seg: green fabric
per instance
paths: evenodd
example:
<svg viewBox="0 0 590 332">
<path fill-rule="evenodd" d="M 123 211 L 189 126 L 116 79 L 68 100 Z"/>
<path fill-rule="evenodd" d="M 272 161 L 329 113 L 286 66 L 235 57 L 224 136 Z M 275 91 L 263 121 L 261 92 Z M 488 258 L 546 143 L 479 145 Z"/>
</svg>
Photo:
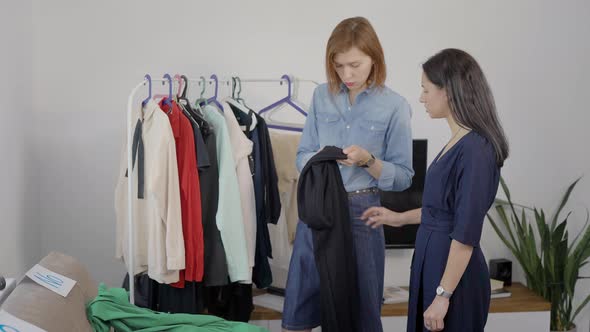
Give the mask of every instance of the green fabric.
<svg viewBox="0 0 590 332">
<path fill-rule="evenodd" d="M 127 291 L 121 288 L 108 288 L 101 282 L 98 291 L 98 296 L 86 305 L 86 309 L 88 321 L 96 332 L 109 332 L 109 328 L 113 327 L 118 332 L 136 331 L 141 332 L 169 331 L 176 332 L 200 331 L 215 332 L 268 332 L 267 329 L 240 322 L 227 321 L 219 317 L 208 315 L 175 314 L 161 313 L 130 304 Z"/>
</svg>

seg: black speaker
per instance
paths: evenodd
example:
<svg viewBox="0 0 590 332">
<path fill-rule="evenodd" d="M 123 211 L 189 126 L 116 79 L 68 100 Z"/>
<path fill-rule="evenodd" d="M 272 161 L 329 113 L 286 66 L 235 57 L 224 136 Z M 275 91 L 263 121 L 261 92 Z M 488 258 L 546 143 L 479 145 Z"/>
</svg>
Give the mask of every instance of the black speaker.
<svg viewBox="0 0 590 332">
<path fill-rule="evenodd" d="M 512 273 L 512 261 L 505 259 L 493 259 L 489 261 L 489 265 L 490 277 L 493 279 L 500 280 L 504 282 L 504 286 L 508 286 L 511 285 Z"/>
</svg>

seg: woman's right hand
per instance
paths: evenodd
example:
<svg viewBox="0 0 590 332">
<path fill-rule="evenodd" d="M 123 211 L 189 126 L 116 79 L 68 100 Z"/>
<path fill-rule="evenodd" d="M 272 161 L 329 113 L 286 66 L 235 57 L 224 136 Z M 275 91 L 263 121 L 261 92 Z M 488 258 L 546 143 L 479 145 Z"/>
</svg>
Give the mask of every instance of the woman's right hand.
<svg viewBox="0 0 590 332">
<path fill-rule="evenodd" d="M 376 228 L 381 225 L 387 225 L 395 227 L 400 227 L 405 225 L 405 223 L 402 219 L 402 214 L 388 209 L 383 207 L 370 207 L 361 215 L 361 219 L 364 220 L 367 225 L 373 228 Z"/>
</svg>

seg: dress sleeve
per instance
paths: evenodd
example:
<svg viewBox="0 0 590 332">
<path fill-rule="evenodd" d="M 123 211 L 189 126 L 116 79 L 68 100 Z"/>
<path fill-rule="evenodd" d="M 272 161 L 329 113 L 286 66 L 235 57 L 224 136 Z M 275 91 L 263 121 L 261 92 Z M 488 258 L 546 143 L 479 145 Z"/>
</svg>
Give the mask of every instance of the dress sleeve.
<svg viewBox="0 0 590 332">
<path fill-rule="evenodd" d="M 493 149 L 489 146 L 484 146 L 469 143 L 464 146 L 462 153 L 457 165 L 457 175 L 455 184 L 455 199 L 454 206 L 455 210 L 454 223 L 454 227 L 450 237 L 458 242 L 475 247 L 479 247 L 483 224 L 486 215 L 493 202 L 498 188 L 499 178 L 499 169 L 496 164 Z"/>
</svg>

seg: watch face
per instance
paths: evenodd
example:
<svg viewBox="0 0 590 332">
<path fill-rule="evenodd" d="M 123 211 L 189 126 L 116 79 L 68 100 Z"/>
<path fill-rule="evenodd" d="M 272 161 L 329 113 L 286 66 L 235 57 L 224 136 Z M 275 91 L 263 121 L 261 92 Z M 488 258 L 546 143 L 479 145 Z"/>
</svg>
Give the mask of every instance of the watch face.
<svg viewBox="0 0 590 332">
<path fill-rule="evenodd" d="M 444 291 L 442 287 L 440 286 L 438 286 L 436 290 L 437 295 L 442 295 Z"/>
</svg>

